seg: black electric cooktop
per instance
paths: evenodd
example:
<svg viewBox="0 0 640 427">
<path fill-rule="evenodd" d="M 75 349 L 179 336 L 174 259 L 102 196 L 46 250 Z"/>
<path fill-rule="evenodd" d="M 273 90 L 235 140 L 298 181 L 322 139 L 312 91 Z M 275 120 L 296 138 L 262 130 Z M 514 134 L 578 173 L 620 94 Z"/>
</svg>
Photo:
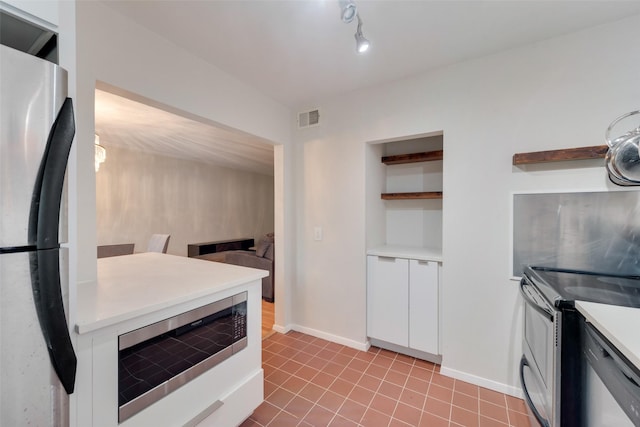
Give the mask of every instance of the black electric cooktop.
<svg viewBox="0 0 640 427">
<path fill-rule="evenodd" d="M 604 275 L 598 273 L 532 266 L 525 268 L 524 275 L 545 297 L 551 304 L 558 308 L 573 307 L 576 300 L 623 306 L 640 308 L 640 276 L 626 276 Z"/>
</svg>

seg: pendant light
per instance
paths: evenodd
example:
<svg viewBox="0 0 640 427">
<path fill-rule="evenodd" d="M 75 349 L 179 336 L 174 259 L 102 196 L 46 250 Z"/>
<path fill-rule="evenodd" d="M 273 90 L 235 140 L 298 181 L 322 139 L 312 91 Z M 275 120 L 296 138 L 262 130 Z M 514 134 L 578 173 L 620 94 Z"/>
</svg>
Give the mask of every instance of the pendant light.
<svg viewBox="0 0 640 427">
<path fill-rule="evenodd" d="M 94 146 L 94 153 L 95 171 L 98 172 L 99 170 L 100 165 L 102 162 L 103 164 L 106 159 L 106 149 L 102 146 L 99 144 L 100 140 L 98 135 L 96 134 L 95 133 Z"/>
</svg>

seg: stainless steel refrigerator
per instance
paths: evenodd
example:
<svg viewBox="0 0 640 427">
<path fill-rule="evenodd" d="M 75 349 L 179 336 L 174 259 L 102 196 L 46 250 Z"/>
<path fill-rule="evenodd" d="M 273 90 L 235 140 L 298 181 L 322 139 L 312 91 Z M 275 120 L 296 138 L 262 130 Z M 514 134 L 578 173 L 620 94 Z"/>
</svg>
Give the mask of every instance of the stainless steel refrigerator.
<svg viewBox="0 0 640 427">
<path fill-rule="evenodd" d="M 69 425 L 68 396 L 74 388 L 77 361 L 69 334 L 66 312 L 68 301 L 68 249 L 61 247 L 61 238 L 66 239 L 66 231 L 60 232 L 60 223 L 66 223 L 66 208 L 61 210 L 65 174 L 68 157 L 75 131 L 72 101 L 67 96 L 67 72 L 56 65 L 0 44 L 0 351 L 0 427 L 36 426 L 65 426 Z"/>
</svg>

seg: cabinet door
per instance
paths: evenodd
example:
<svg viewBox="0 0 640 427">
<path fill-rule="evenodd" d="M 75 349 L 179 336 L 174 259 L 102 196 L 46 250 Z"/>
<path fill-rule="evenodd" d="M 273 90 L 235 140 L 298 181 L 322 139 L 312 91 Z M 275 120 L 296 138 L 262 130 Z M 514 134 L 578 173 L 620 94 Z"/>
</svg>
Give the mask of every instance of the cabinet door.
<svg viewBox="0 0 640 427">
<path fill-rule="evenodd" d="M 439 354 L 438 337 L 439 326 L 438 266 L 437 262 L 410 260 L 409 269 L 409 347 L 433 354 Z"/>
<path fill-rule="evenodd" d="M 373 256 L 368 256 L 367 293 L 367 322 L 368 336 L 377 339 L 403 346 L 408 346 L 408 286 L 409 276 L 408 260 L 404 259 Z"/>
</svg>

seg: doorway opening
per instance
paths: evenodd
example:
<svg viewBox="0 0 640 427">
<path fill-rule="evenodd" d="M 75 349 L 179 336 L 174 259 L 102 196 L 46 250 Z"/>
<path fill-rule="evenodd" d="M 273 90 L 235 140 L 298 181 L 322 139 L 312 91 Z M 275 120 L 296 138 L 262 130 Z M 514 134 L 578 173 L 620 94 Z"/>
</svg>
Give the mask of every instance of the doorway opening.
<svg viewBox="0 0 640 427">
<path fill-rule="evenodd" d="M 189 244 L 212 241 L 253 239 L 256 245 L 263 236 L 275 231 L 275 210 L 284 208 L 276 205 L 274 184 L 274 149 L 278 144 L 165 105 L 104 83 L 98 82 L 95 92 L 95 134 L 105 161 L 96 165 L 96 222 L 98 247 L 125 247 L 129 253 L 146 252 L 150 237 L 155 234 L 170 235 L 166 253 L 189 257 Z M 270 334 L 274 323 L 275 304 L 263 300 L 263 337 Z"/>
</svg>

